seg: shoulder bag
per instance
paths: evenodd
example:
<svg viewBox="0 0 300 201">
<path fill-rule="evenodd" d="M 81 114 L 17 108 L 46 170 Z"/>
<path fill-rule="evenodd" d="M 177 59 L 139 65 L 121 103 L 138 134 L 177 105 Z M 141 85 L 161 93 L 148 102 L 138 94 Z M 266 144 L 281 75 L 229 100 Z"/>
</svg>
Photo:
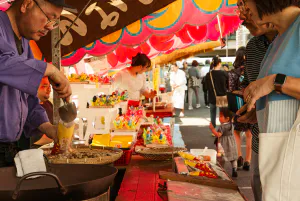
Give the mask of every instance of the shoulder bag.
<svg viewBox="0 0 300 201">
<path fill-rule="evenodd" d="M 259 164 L 260 176 L 262 187 L 262 200 L 267 201 L 296 201 L 300 200 L 300 193 L 299 189 L 300 183 L 300 172 L 299 163 L 300 153 L 299 149 L 300 141 L 300 112 L 298 111 L 297 119 L 289 132 L 265 133 L 259 133 Z"/>
<path fill-rule="evenodd" d="M 217 96 L 217 95 L 214 84 L 212 74 L 210 71 L 211 84 L 212 83 L 213 88 L 216 99 L 216 106 L 221 108 L 222 107 L 228 107 L 228 102 L 226 94 L 225 96 Z"/>
</svg>

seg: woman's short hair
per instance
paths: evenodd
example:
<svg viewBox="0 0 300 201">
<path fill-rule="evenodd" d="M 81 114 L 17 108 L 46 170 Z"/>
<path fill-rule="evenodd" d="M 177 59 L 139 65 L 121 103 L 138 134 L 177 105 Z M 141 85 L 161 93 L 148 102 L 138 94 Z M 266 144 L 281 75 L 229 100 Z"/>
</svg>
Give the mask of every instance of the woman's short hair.
<svg viewBox="0 0 300 201">
<path fill-rule="evenodd" d="M 255 0 L 256 5 L 259 16 L 261 18 L 265 15 L 269 15 L 274 14 L 281 11 L 286 8 L 290 6 L 300 6 L 300 0 Z"/>
<path fill-rule="evenodd" d="M 215 67 L 217 66 L 222 62 L 220 57 L 218 56 L 220 55 L 217 55 L 213 57 L 212 62 L 212 66 Z"/>
<path fill-rule="evenodd" d="M 192 66 L 195 67 L 196 67 L 200 64 L 195 60 L 192 61 Z"/>
<path fill-rule="evenodd" d="M 137 53 L 137 55 L 132 58 L 132 61 L 131 66 L 133 67 L 137 66 L 141 66 L 145 67 L 146 66 L 147 68 L 151 67 L 151 61 L 147 55 L 142 53 Z"/>
</svg>

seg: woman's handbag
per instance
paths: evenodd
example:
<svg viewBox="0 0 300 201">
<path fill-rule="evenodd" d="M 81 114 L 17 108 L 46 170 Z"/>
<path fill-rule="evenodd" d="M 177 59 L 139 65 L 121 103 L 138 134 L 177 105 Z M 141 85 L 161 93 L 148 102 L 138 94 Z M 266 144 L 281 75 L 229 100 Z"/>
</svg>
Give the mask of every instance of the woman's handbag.
<svg viewBox="0 0 300 201">
<path fill-rule="evenodd" d="M 216 106 L 221 108 L 222 107 L 228 107 L 228 102 L 226 94 L 225 96 L 217 96 L 217 95 L 214 84 L 212 76 L 212 74 L 210 71 L 210 76 L 214 92 L 216 99 Z"/>
<path fill-rule="evenodd" d="M 299 188 L 300 184 L 300 170 L 299 166 L 298 161 L 300 157 L 300 109 L 298 112 L 297 118 L 290 132 L 272 133 L 259 133 L 259 164 L 260 176 L 262 187 L 263 194 L 262 197 L 263 201 L 300 201 L 300 192 Z"/>
</svg>

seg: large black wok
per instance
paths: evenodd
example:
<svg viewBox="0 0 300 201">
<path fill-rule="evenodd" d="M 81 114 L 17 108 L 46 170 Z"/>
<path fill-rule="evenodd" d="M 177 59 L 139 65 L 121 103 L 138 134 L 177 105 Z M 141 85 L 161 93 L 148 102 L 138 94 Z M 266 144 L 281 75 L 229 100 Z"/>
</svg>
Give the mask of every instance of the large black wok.
<svg viewBox="0 0 300 201">
<path fill-rule="evenodd" d="M 0 168 L 0 201 L 11 201 L 15 200 L 20 201 L 67 201 L 84 200 L 92 198 L 104 193 L 108 190 L 114 179 L 117 173 L 117 169 L 109 166 L 78 164 L 48 164 L 47 173 L 40 173 L 45 176 L 34 179 L 25 179 L 37 173 L 30 174 L 20 178 L 16 178 L 16 168 L 14 167 Z"/>
</svg>

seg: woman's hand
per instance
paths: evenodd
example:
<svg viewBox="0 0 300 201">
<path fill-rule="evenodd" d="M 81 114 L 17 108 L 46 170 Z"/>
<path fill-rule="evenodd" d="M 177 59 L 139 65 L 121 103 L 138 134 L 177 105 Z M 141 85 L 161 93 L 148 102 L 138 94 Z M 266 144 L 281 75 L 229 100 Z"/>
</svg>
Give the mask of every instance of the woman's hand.
<svg viewBox="0 0 300 201">
<path fill-rule="evenodd" d="M 151 99 L 155 97 L 156 97 L 157 93 L 155 90 L 150 90 L 152 91 L 146 91 L 142 94 L 147 98 L 150 98 Z"/>
<path fill-rule="evenodd" d="M 245 105 L 239 110 L 238 110 L 236 114 L 239 115 L 243 114 L 245 111 L 246 113 L 238 118 L 237 121 L 241 123 L 246 123 L 253 124 L 257 123 L 256 109 L 255 108 L 253 109 L 249 112 L 247 112 L 247 104 Z"/>
<path fill-rule="evenodd" d="M 274 89 L 274 80 L 276 75 L 271 75 L 266 77 L 265 77 L 256 81 L 251 83 L 244 91 L 244 100 L 246 101 L 247 105 L 247 111 L 249 112 L 255 108 L 255 104 L 257 100 L 271 93 Z"/>
<path fill-rule="evenodd" d="M 155 90 L 151 90 L 150 93 L 151 98 L 153 98 L 157 95 L 157 91 Z"/>
</svg>

